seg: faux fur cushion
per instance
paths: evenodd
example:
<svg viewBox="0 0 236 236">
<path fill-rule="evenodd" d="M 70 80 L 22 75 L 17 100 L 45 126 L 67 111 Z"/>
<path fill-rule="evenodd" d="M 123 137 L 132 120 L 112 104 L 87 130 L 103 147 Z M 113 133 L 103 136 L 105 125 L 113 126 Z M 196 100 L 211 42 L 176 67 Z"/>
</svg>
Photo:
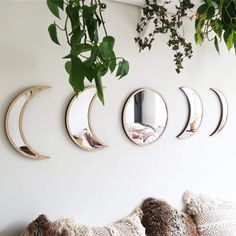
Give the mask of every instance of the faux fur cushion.
<svg viewBox="0 0 236 236">
<path fill-rule="evenodd" d="M 137 210 L 135 213 L 121 220 L 120 221 L 104 227 L 90 227 L 82 225 L 77 224 L 73 221 L 69 219 L 63 219 L 53 222 L 49 221 L 45 215 L 41 215 L 27 227 L 27 229 L 20 236 L 145 236 L 145 230 L 141 223 L 141 210 Z"/>
<path fill-rule="evenodd" d="M 194 219 L 197 225 L 198 233 L 199 231 L 200 236 L 236 236 L 236 206 L 231 203 L 231 202 L 218 199 L 212 199 L 203 195 L 197 195 L 189 192 L 185 192 L 183 196 L 184 201 L 186 206 L 186 210 Z"/>
<path fill-rule="evenodd" d="M 146 229 L 146 235 L 149 236 L 196 236 L 198 235 L 195 224 L 190 216 L 184 213 L 179 212 L 172 207 L 167 203 L 163 201 L 151 198 L 144 200 L 141 208 L 143 213 L 142 223 Z"/>
</svg>

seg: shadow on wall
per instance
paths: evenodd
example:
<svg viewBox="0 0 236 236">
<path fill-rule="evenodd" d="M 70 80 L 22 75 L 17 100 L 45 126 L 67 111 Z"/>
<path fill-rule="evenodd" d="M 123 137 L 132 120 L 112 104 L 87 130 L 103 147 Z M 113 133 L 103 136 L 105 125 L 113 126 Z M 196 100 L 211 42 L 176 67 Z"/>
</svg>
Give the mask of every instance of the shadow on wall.
<svg viewBox="0 0 236 236">
<path fill-rule="evenodd" d="M 19 236 L 20 234 L 24 229 L 25 226 L 26 228 L 27 223 L 23 222 L 16 222 L 1 230 L 0 228 L 0 236 Z"/>
</svg>

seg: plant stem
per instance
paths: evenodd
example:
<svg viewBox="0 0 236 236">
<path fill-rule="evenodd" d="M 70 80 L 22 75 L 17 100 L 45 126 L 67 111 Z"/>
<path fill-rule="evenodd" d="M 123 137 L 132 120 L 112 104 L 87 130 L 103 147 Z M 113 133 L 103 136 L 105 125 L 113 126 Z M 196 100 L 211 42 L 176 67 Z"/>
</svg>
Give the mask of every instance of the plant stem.
<svg viewBox="0 0 236 236">
<path fill-rule="evenodd" d="M 55 23 L 55 25 L 59 30 L 64 31 L 66 30 L 62 28 Z"/>
<path fill-rule="evenodd" d="M 67 25 L 69 17 L 67 15 L 65 22 L 64 30 L 66 35 L 67 41 L 67 43 L 71 46 L 68 33 L 67 29 Z"/>
<path fill-rule="evenodd" d="M 106 36 L 108 35 L 107 32 L 105 25 L 105 24 L 102 14 L 101 2 L 102 1 L 98 0 L 99 6 L 99 13 L 101 20 L 102 25 Z"/>
<path fill-rule="evenodd" d="M 82 26 L 85 31 L 86 25 L 85 20 L 83 14 L 82 15 L 82 19 L 83 25 Z M 84 43 L 86 43 L 87 39 L 87 35 L 85 32 L 84 37 Z M 84 9 L 84 0 L 82 0 L 82 6 Z"/>
</svg>

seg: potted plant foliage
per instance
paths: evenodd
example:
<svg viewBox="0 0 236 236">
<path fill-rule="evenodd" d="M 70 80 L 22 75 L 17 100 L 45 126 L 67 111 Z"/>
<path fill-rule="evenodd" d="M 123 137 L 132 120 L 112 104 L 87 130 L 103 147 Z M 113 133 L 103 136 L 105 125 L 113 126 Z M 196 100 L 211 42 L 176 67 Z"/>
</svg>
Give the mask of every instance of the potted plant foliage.
<svg viewBox="0 0 236 236">
<path fill-rule="evenodd" d="M 129 63 L 123 57 L 116 57 L 114 49 L 115 39 L 107 33 L 103 16 L 106 5 L 99 0 L 93 0 L 89 1 L 81 0 L 47 0 L 48 7 L 55 17 L 60 18 L 60 11 L 64 13 L 65 19 L 60 26 L 55 22 L 49 26 L 48 31 L 53 42 L 60 45 L 57 34 L 58 30 L 64 32 L 70 50 L 68 54 L 63 58 L 66 59 L 65 68 L 69 75 L 69 81 L 76 93 L 84 90 L 84 81 L 95 82 L 99 98 L 104 103 L 102 79 L 109 71 L 112 73 L 116 70 L 116 76 L 121 78 L 127 75 L 129 70 Z M 183 64 L 184 58 L 191 58 L 193 55 L 192 43 L 186 40 L 183 33 L 184 23 L 184 18 L 189 18 L 191 22 L 195 22 L 195 32 L 193 36 L 197 45 L 201 45 L 205 40 L 214 41 L 215 48 L 219 53 L 219 43 L 224 41 L 229 50 L 234 48 L 236 52 L 236 0 L 200 0 L 196 12 L 194 12 L 194 4 L 189 0 L 149 0 L 145 0 L 145 4 L 142 8 L 142 16 L 140 21 L 137 25 L 137 31 L 140 35 L 134 39 L 139 47 L 140 52 L 145 49 L 151 49 L 157 35 L 162 34 L 168 35 L 167 45 L 174 51 L 174 60 L 176 72 L 179 73 L 183 68 Z M 175 10 L 170 13 L 168 7 L 170 3 L 175 4 Z M 152 31 L 145 35 L 146 28 L 151 24 Z M 99 28 L 103 28 L 104 36 L 99 35 Z"/>
<path fill-rule="evenodd" d="M 86 79 L 91 83 L 95 81 L 98 96 L 102 103 L 104 103 L 104 97 L 103 93 L 102 78 L 110 71 L 112 74 L 116 69 L 116 76 L 119 78 L 126 76 L 129 70 L 129 63 L 124 58 L 116 57 L 114 49 L 115 39 L 107 33 L 103 16 L 103 11 L 107 6 L 99 0 L 86 1 L 84 0 L 47 0 L 47 4 L 49 9 L 54 16 L 60 19 L 60 11 L 65 15 L 65 20 L 62 20 L 62 26 L 60 26 L 55 22 L 48 27 L 49 34 L 53 42 L 60 45 L 58 38 L 58 30 L 64 33 L 69 47 L 69 54 L 63 57 L 66 61 L 65 64 L 65 68 L 69 75 L 69 81 L 71 85 L 76 93 L 83 91 L 85 86 L 84 83 Z M 104 32 L 104 36 L 100 38 L 99 28 L 102 28 Z"/>
<path fill-rule="evenodd" d="M 208 41 L 214 41 L 215 47 L 219 53 L 219 42 L 224 41 L 226 45 L 229 50 L 233 48 L 236 50 L 236 1 L 232 0 L 205 0 L 199 7 L 197 11 L 195 25 L 196 32 L 195 35 L 195 40 L 197 44 L 202 44 L 206 38 Z"/>
<path fill-rule="evenodd" d="M 216 50 L 219 52 L 219 42 L 224 41 L 228 49 L 234 48 L 236 51 L 236 0 L 207 0 L 199 1 L 199 5 L 196 12 L 193 11 L 195 5 L 189 0 L 184 0 L 172 1 L 176 2 L 175 11 L 173 12 L 168 12 L 168 5 L 173 2 L 170 0 L 145 0 L 145 4 L 142 10 L 142 16 L 140 21 L 137 26 L 137 32 L 140 34 L 146 30 L 147 25 L 152 24 L 153 31 L 143 36 L 136 37 L 135 40 L 138 43 L 140 51 L 146 48 L 151 49 L 153 43 L 157 34 L 167 34 L 169 38 L 167 44 L 174 52 L 174 60 L 177 73 L 179 73 L 183 67 L 183 61 L 185 57 L 191 58 L 193 54 L 192 46 L 192 42 L 187 42 L 184 36 L 182 28 L 183 27 L 183 18 L 188 17 L 192 23 L 195 18 L 195 32 L 194 37 L 196 44 L 201 45 L 205 40 L 214 41 Z"/>
</svg>

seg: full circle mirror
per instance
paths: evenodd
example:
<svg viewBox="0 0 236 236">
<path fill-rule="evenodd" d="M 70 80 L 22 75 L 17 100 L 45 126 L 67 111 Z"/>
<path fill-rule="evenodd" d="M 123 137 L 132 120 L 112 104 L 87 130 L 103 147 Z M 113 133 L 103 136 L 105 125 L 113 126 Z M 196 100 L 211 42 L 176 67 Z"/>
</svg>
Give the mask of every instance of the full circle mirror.
<svg viewBox="0 0 236 236">
<path fill-rule="evenodd" d="M 126 134 L 131 141 L 136 144 L 141 146 L 149 144 L 155 142 L 161 136 L 165 129 L 167 124 L 168 114 L 166 105 L 164 99 L 155 91 L 151 89 L 143 88 L 136 91 L 130 95 L 125 104 L 123 110 L 122 124 Z"/>
</svg>

